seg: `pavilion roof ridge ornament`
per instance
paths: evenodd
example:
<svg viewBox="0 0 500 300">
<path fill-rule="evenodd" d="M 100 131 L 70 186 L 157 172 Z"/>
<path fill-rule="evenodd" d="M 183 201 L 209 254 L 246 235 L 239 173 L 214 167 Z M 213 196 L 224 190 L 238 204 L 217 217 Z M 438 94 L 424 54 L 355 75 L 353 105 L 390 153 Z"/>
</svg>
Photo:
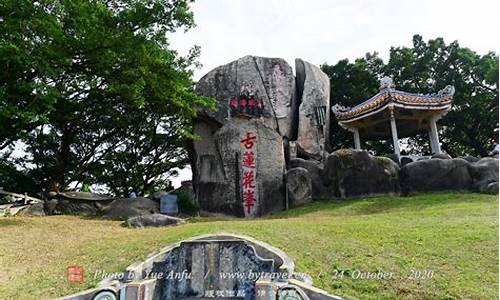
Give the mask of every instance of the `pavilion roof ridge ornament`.
<svg viewBox="0 0 500 300">
<path fill-rule="evenodd" d="M 382 91 L 387 89 L 388 90 L 395 90 L 395 85 L 392 77 L 388 76 L 385 76 L 380 79 L 380 85 L 379 90 Z"/>
<path fill-rule="evenodd" d="M 454 96 L 455 92 L 455 87 L 452 85 L 447 85 L 447 86 L 439 91 L 438 90 L 437 96 L 440 97 L 450 97 Z"/>
<path fill-rule="evenodd" d="M 394 106 L 407 109 L 434 110 L 448 110 L 451 106 L 455 90 L 453 86 L 449 85 L 436 93 L 428 94 L 424 94 L 414 93 L 396 90 L 394 83 L 390 77 L 385 77 L 381 79 L 380 92 L 359 104 L 349 108 L 337 104 L 332 107 L 332 111 L 338 121 L 349 121 L 354 120 L 382 109 L 388 105 Z"/>
<path fill-rule="evenodd" d="M 337 103 L 338 104 L 333 105 L 331 109 L 335 113 L 339 112 L 339 113 L 348 111 L 352 108 L 351 107 L 345 106 L 343 106 Z"/>
<path fill-rule="evenodd" d="M 448 85 L 436 93 L 429 93 L 425 94 L 413 93 L 397 90 L 393 78 L 389 76 L 385 76 L 380 79 L 380 85 L 379 90 L 381 93 L 386 91 L 389 92 L 393 92 L 403 94 L 418 96 L 425 97 L 440 98 L 453 96 L 455 92 L 455 89 L 453 85 Z"/>
<path fill-rule="evenodd" d="M 447 85 L 447 86 L 440 90 L 436 93 L 425 93 L 427 94 L 419 93 L 415 93 L 398 90 L 395 89 L 391 90 L 391 93 L 414 97 L 431 98 L 449 98 L 453 96 L 454 96 L 455 90 L 454 86 L 452 85 Z M 376 95 L 373 97 L 377 97 L 380 93 Z"/>
</svg>

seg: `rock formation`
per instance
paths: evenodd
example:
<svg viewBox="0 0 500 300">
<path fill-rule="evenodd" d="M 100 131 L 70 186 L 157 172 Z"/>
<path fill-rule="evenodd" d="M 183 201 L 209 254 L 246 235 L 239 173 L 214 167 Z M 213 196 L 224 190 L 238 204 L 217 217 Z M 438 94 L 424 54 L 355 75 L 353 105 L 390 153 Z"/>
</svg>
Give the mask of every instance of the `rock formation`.
<svg viewBox="0 0 500 300">
<path fill-rule="evenodd" d="M 104 206 L 101 210 L 100 213 L 104 218 L 125 220 L 132 217 L 152 214 L 156 214 L 160 213 L 160 206 L 158 202 L 148 198 L 139 197 L 135 198 L 118 198 L 114 200 L 108 205 Z"/>
<path fill-rule="evenodd" d="M 246 56 L 235 61 L 212 70 L 197 83 L 196 92 L 201 95 L 215 98 L 217 102 L 217 111 L 212 111 L 201 108 L 194 124 L 194 131 L 200 138 L 194 141 L 189 150 L 193 174 L 193 182 L 196 200 L 203 210 L 241 216 L 252 217 L 283 209 L 285 205 L 285 173 L 289 141 L 296 141 L 301 156 L 322 159 L 327 134 L 328 110 L 329 81 L 327 76 L 318 68 L 301 60 L 297 60 L 298 71 L 296 80 L 290 67 L 283 59 Z M 296 90 L 296 86 L 300 89 L 300 94 Z"/>
<path fill-rule="evenodd" d="M 472 188 L 476 191 L 486 193 L 494 194 L 498 194 L 499 190 L 498 182 L 499 176 L 499 160 L 496 158 L 488 157 L 479 160 L 475 162 L 470 163 L 469 168 L 469 172 L 471 176 L 472 182 Z"/>
<path fill-rule="evenodd" d="M 499 163 L 497 158 L 484 158 L 476 162 L 470 162 L 460 158 L 448 159 L 434 159 L 420 160 L 406 165 L 401 168 L 401 186 L 403 194 L 412 194 L 420 192 L 455 190 L 468 190 L 498 194 L 498 169 Z"/>
<path fill-rule="evenodd" d="M 290 207 L 294 207 L 302 205 L 308 203 L 312 201 L 312 183 L 311 178 L 307 169 L 299 167 L 293 168 L 287 171 L 286 176 L 288 199 Z"/>
<path fill-rule="evenodd" d="M 331 196 L 343 198 L 387 194 L 398 194 L 400 190 L 399 183 L 399 166 L 389 158 L 383 157 L 372 156 L 366 151 L 342 149 L 331 153 L 327 158 L 325 163 L 324 178 L 329 184 L 334 186 L 331 190 Z"/>
<path fill-rule="evenodd" d="M 327 75 L 321 71 L 318 67 L 311 64 L 300 59 L 296 59 L 295 63 L 296 67 L 298 93 L 300 98 L 298 104 L 298 116 L 297 149 L 300 154 L 307 157 L 313 157 L 317 159 L 321 159 L 325 149 L 325 145 L 329 144 L 329 125 L 330 111 L 329 107 L 330 89 L 329 79 Z"/>
<path fill-rule="evenodd" d="M 135 216 L 127 219 L 126 224 L 130 227 L 134 228 L 153 227 L 161 227 L 177 225 L 185 223 L 183 219 L 162 214 L 154 213 L 155 214 L 150 214 Z"/>
<path fill-rule="evenodd" d="M 231 113 L 232 109 L 250 108 L 250 101 L 234 103 L 230 102 L 233 98 L 238 101 L 240 96 L 245 96 L 246 100 L 261 100 L 263 105 L 262 118 L 263 123 L 279 132 L 281 136 L 290 136 L 291 116 L 291 110 L 292 100 L 295 96 L 295 80 L 292 69 L 282 58 L 267 58 L 251 56 L 246 56 L 228 64 L 216 68 L 205 75 L 198 83 L 196 89 L 198 94 L 215 98 L 219 104 L 216 112 L 202 109 L 200 114 L 222 126 L 232 118 Z"/>
<path fill-rule="evenodd" d="M 300 158 L 295 158 L 290 160 L 290 168 L 296 168 L 298 167 L 306 169 L 308 171 L 308 175 L 311 179 L 312 189 L 312 198 L 316 200 L 321 199 L 327 199 L 333 197 L 333 192 L 332 194 L 333 185 L 323 178 L 324 174 L 323 165 L 321 162 L 314 160 L 307 160 Z"/>
</svg>

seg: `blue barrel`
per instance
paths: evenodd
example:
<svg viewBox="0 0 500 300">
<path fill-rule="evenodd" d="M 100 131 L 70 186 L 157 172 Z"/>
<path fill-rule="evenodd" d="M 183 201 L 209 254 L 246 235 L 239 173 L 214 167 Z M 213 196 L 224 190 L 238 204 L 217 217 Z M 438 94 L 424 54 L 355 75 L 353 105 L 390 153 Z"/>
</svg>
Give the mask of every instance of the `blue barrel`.
<svg viewBox="0 0 500 300">
<path fill-rule="evenodd" d="M 177 195 L 162 195 L 160 198 L 160 212 L 163 214 L 171 215 L 175 215 L 179 212 L 178 210 Z"/>
</svg>

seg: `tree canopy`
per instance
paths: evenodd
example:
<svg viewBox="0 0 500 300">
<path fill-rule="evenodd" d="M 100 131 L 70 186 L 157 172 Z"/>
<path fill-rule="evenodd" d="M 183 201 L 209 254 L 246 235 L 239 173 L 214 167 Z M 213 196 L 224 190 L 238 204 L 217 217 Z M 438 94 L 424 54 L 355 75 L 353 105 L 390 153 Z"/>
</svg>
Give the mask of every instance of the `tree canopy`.
<svg viewBox="0 0 500 300">
<path fill-rule="evenodd" d="M 212 106 L 212 100 L 194 95 L 192 75 L 199 49 L 195 46 L 187 57 L 180 57 L 176 51 L 169 49 L 168 34 L 180 28 L 186 30 L 194 25 L 188 2 L 184 0 L 95 0 L 66 0 L 56 1 L 11 0 L 1 2 L 0 11 L 0 129 L 0 149 L 3 155 L 1 170 L 21 172 L 39 190 L 47 187 L 51 180 L 66 188 L 71 183 L 83 182 L 104 184 L 116 194 L 125 194 L 128 187 L 143 192 L 168 183 L 167 178 L 173 168 L 186 164 L 186 154 L 182 147 L 186 139 L 192 137 L 191 121 L 196 112 L 194 106 Z M 22 145 L 24 156 L 11 155 L 16 145 Z M 9 174 L 0 174 L 3 179 Z"/>
<path fill-rule="evenodd" d="M 197 63 L 199 48 L 195 46 L 185 58 L 169 47 L 169 33 L 194 26 L 188 0 L 15 0 L 0 1 L 0 157 L 0 186 L 18 192 L 41 192 L 55 181 L 64 188 L 77 183 L 100 184 L 116 195 L 124 195 L 130 189 L 145 193 L 168 187 L 170 175 L 188 162 L 184 144 L 193 137 L 192 122 L 197 106 L 214 107 L 215 101 L 195 95 L 192 72 Z M 322 69 L 331 79 L 331 102 L 352 106 L 377 93 L 380 77 L 391 76 L 400 90 L 421 93 L 436 92 L 451 83 L 456 89 L 453 109 L 440 121 L 442 148 L 454 157 L 467 154 L 485 156 L 494 144 L 494 131 L 498 126 L 498 56 L 492 52 L 482 56 L 454 42 L 447 44 L 440 37 L 426 42 L 415 34 L 412 47 L 392 47 L 387 64 L 375 52 L 352 62 L 342 60 L 333 65 L 323 64 Z M 352 146 L 352 137 L 331 119 L 332 149 Z M 409 151 L 424 152 L 428 150 L 428 137 L 424 134 L 409 138 Z M 366 146 L 378 154 L 391 153 L 389 141 L 369 141 Z"/>
<path fill-rule="evenodd" d="M 447 45 L 441 37 L 425 42 L 421 36 L 415 35 L 413 39 L 413 47 L 391 47 L 389 61 L 385 64 L 377 53 L 368 54 L 363 58 L 356 59 L 353 63 L 343 59 L 334 65 L 322 64 L 323 71 L 331 78 L 331 102 L 347 106 L 358 104 L 378 92 L 378 80 L 385 76 L 391 76 L 399 90 L 418 93 L 434 93 L 448 85 L 454 85 L 456 91 L 452 110 L 439 121 L 442 149 L 453 156 L 468 155 L 486 156 L 492 148 L 497 133 L 493 132 L 498 128 L 498 71 L 499 65 L 498 55 L 493 52 L 482 55 L 462 46 L 456 41 Z M 338 126 L 334 118 L 331 125 L 333 137 L 333 148 L 352 147 L 352 136 Z M 427 133 L 424 133 L 408 139 L 408 148 L 410 152 L 421 153 L 429 150 Z M 367 148 L 379 154 L 391 153 L 389 141 L 371 141 L 365 144 Z"/>
</svg>

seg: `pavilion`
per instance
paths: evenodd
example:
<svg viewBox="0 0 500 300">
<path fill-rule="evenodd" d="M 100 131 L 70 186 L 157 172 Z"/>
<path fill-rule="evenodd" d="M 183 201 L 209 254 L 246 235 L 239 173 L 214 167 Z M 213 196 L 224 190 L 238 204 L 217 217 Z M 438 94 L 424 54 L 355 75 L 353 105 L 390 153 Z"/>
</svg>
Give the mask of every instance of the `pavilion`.
<svg viewBox="0 0 500 300">
<path fill-rule="evenodd" d="M 441 150 L 436 122 L 451 109 L 454 91 L 454 86 L 447 86 L 436 94 L 429 94 L 425 95 L 405 92 L 396 90 L 392 78 L 384 77 L 381 81 L 380 92 L 367 100 L 351 108 L 344 107 L 337 105 L 333 106 L 332 110 L 340 126 L 352 132 L 354 136 L 355 149 L 361 149 L 361 142 L 360 137 L 367 139 L 387 139 L 392 137 L 394 152 L 400 159 L 400 151 L 399 138 L 409 137 L 418 133 L 429 132 L 431 149 L 433 154 L 440 154 Z"/>
</svg>

